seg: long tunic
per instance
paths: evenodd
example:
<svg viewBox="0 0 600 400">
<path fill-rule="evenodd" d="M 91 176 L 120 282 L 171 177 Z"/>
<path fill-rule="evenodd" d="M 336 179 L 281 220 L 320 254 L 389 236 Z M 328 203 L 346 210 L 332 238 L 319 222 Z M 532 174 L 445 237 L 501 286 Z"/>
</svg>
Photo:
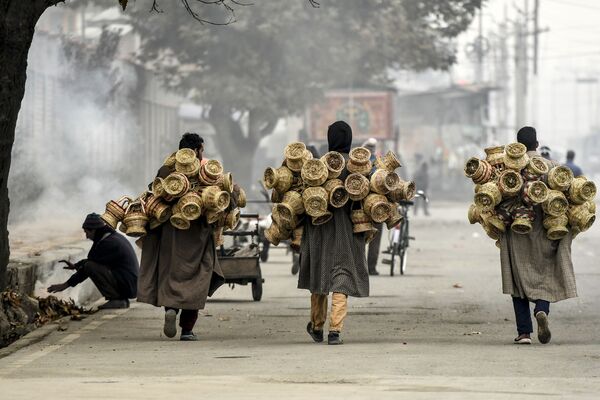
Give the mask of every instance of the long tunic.
<svg viewBox="0 0 600 400">
<path fill-rule="evenodd" d="M 513 233 L 509 229 L 500 240 L 502 281 L 503 293 L 517 297 L 532 300 L 543 300 L 554 302 L 570 298 L 577 297 L 576 285 L 571 256 L 571 245 L 573 237 L 571 233 L 561 240 L 553 241 L 547 239 L 545 230 L 543 226 L 543 212 L 540 206 L 536 206 L 532 232 L 525 235 Z M 539 155 L 535 152 L 529 152 L 530 156 Z"/>
<path fill-rule="evenodd" d="M 213 230 L 204 217 L 191 222 L 191 227 L 186 230 L 179 230 L 167 222 L 144 237 L 140 267 L 140 275 L 138 283 L 138 301 L 158 306 L 163 306 L 173 308 L 195 310 L 204 308 L 207 297 L 212 295 L 218 287 L 224 283 L 224 277 L 218 262 L 213 235 Z M 159 176 L 165 175 L 166 171 L 160 169 Z"/>
<path fill-rule="evenodd" d="M 365 233 L 354 234 L 350 214 L 351 208 L 348 204 L 346 207 L 332 210 L 333 216 L 331 220 L 324 224 L 315 226 L 306 218 L 300 252 L 300 264 L 298 288 L 307 289 L 312 293 L 321 294 L 327 294 L 331 292 L 341 293 L 355 297 L 367 297 L 369 293 L 369 279 L 365 248 Z M 339 178 L 345 179 L 345 174 Z"/>
</svg>

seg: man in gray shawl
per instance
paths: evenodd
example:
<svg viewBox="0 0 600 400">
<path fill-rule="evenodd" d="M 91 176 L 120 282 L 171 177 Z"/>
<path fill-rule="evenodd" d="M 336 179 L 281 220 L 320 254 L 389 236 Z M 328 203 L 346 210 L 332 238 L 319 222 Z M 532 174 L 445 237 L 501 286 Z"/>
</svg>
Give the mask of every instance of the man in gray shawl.
<svg viewBox="0 0 600 400">
<path fill-rule="evenodd" d="M 301 245 L 298 288 L 311 290 L 311 320 L 308 324 L 307 331 L 315 342 L 323 342 L 323 329 L 327 313 L 328 294 L 332 292 L 332 301 L 328 339 L 328 344 L 335 345 L 343 343 L 340 335 L 347 312 L 347 296 L 364 297 L 369 296 L 369 278 L 365 250 L 365 233 L 354 234 L 350 214 L 353 205 L 348 204 L 344 207 L 332 210 L 333 216 L 326 224 L 316 226 L 306 219 Z M 349 125 L 341 120 L 328 127 L 328 151 L 336 151 L 342 154 L 347 160 L 352 141 L 352 131 Z M 345 170 L 340 177 L 343 181 L 348 174 Z"/>
<path fill-rule="evenodd" d="M 516 234 L 509 230 L 502 237 L 500 243 L 503 293 L 511 295 L 515 313 L 518 335 L 514 342 L 518 344 L 531 344 L 530 335 L 533 331 L 529 302 L 535 303 L 534 313 L 538 327 L 538 340 L 544 344 L 550 342 L 551 336 L 548 321 L 549 308 L 550 302 L 555 302 L 577 296 L 571 253 L 572 233 L 567 234 L 563 239 L 554 241 L 547 239 L 543 224 L 543 211 L 540 206 L 534 206 L 535 216 L 532 231 L 528 234 Z M 518 142 L 524 144 L 527 148 L 529 156 L 540 156 L 537 152 L 538 144 L 535 128 L 530 127 L 522 127 L 517 134 Z M 548 160 L 549 168 L 558 165 Z"/>
</svg>

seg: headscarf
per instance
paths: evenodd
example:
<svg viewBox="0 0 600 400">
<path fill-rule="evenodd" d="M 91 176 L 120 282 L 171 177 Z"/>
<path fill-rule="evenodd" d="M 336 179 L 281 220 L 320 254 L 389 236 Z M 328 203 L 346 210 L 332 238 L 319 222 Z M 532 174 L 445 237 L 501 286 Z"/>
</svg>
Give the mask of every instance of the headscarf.
<svg viewBox="0 0 600 400">
<path fill-rule="evenodd" d="M 96 213 L 91 213 L 87 215 L 85 220 L 82 225 L 82 228 L 87 229 L 98 229 L 103 227 L 107 224 L 102 220 L 100 215 Z"/>
<path fill-rule="evenodd" d="M 535 128 L 529 126 L 525 126 L 520 129 L 517 134 L 517 141 L 522 144 L 526 146 L 528 151 L 535 151 L 538 145 L 537 138 L 537 134 Z"/>
<path fill-rule="evenodd" d="M 352 129 L 346 122 L 342 121 L 337 121 L 329 126 L 327 135 L 328 139 L 328 147 L 329 151 L 336 151 L 342 153 L 349 153 L 351 148 L 352 140 Z"/>
</svg>

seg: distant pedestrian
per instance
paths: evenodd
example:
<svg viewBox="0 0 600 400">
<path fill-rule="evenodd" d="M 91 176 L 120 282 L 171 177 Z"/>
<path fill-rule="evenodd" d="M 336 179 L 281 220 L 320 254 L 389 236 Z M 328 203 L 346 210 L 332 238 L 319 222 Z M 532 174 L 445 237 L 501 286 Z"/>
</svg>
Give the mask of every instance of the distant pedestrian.
<svg viewBox="0 0 600 400">
<path fill-rule="evenodd" d="M 552 160 L 552 155 L 551 150 L 548 146 L 544 145 L 539 148 L 540 154 L 542 157 L 548 160 Z"/>
<path fill-rule="evenodd" d="M 82 226 L 87 238 L 94 241 L 86 259 L 80 261 L 74 264 L 66 260 L 59 261 L 68 265 L 63 268 L 77 271 L 65 283 L 52 285 L 46 290 L 51 293 L 60 292 L 66 289 L 77 285 L 90 278 L 102 295 L 106 298 L 107 302 L 97 308 L 102 309 L 120 309 L 129 307 L 129 299 L 136 297 L 139 266 L 136 254 L 128 240 L 105 223 L 97 213 L 90 213 L 86 218 Z"/>
<path fill-rule="evenodd" d="M 503 293 L 511 295 L 515 314 L 518 335 L 514 340 L 514 344 L 532 344 L 530 335 L 533 331 L 529 302 L 535 303 L 534 314 L 537 321 L 539 341 L 544 344 L 550 342 L 551 336 L 548 321 L 550 303 L 559 301 L 577 296 L 576 286 L 571 255 L 572 232 L 570 232 L 561 240 L 552 241 L 547 238 L 543 226 L 543 211 L 541 206 L 534 206 L 534 213 L 533 230 L 527 234 L 517 234 L 508 229 L 500 240 L 502 281 Z M 539 155 L 536 151 L 538 145 L 536 131 L 531 127 L 525 127 L 520 129 L 517 135 L 518 142 L 524 144 L 527 148 L 529 157 Z M 553 167 L 559 164 L 547 160 L 548 167 Z"/>
<path fill-rule="evenodd" d="M 429 186 L 429 177 L 428 164 L 425 160 L 418 168 L 414 178 L 416 189 L 427 193 Z M 429 216 L 430 214 L 428 208 L 428 200 L 424 197 L 417 197 L 415 200 L 414 211 L 414 215 L 417 215 L 419 207 L 423 209 L 425 216 Z"/>
<path fill-rule="evenodd" d="M 380 252 L 381 239 L 382 237 L 383 223 L 376 223 L 372 223 L 377 232 L 374 237 L 368 245 L 368 253 L 367 258 L 369 275 L 379 275 L 377 268 L 378 260 Z M 377 156 L 377 139 L 373 138 L 369 138 L 366 142 L 363 143 L 363 147 L 367 148 L 371 153 L 370 161 L 372 162 L 373 168 L 371 172 L 374 172 L 376 168 L 375 163 Z"/>
<path fill-rule="evenodd" d="M 575 155 L 576 155 L 574 151 L 572 150 L 568 150 L 566 157 L 566 163 L 565 165 L 570 168 L 573 173 L 573 174 L 576 177 L 584 175 L 582 170 L 579 166 L 574 163 Z"/>
</svg>

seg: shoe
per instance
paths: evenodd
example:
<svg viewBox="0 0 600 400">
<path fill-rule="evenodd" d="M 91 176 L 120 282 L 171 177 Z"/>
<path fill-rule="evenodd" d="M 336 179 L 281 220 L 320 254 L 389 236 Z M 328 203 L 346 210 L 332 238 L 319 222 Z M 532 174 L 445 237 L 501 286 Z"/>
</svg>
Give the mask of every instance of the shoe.
<svg viewBox="0 0 600 400">
<path fill-rule="evenodd" d="M 130 304 L 128 299 L 113 299 L 115 300 L 110 300 L 103 304 L 99 306 L 98 307 L 99 310 L 112 309 L 124 309 L 129 308 Z"/>
<path fill-rule="evenodd" d="M 187 332 L 183 332 L 183 330 L 180 337 L 180 341 L 197 341 L 199 340 L 197 335 L 196 335 L 191 331 Z"/>
<path fill-rule="evenodd" d="M 529 334 L 522 334 L 515 338 L 514 340 L 514 344 L 518 344 L 521 345 L 523 344 L 528 345 L 532 344 L 531 339 Z"/>
<path fill-rule="evenodd" d="M 535 314 L 538 326 L 538 339 L 540 343 L 545 344 L 549 343 L 551 339 L 551 332 L 549 328 L 548 316 L 544 311 L 540 311 Z"/>
<path fill-rule="evenodd" d="M 307 331 L 314 341 L 318 343 L 323 342 L 324 338 L 323 337 L 323 330 L 314 330 L 313 327 L 312 322 L 309 322 L 307 326 Z"/>
<path fill-rule="evenodd" d="M 340 332 L 334 331 L 330 331 L 328 335 L 328 344 L 331 345 L 339 345 L 343 344 L 343 340 L 341 339 Z"/>
<path fill-rule="evenodd" d="M 369 275 L 374 276 L 380 275 L 379 274 L 379 272 L 375 270 L 373 271 L 369 271 Z"/>
<path fill-rule="evenodd" d="M 168 309 L 165 313 L 163 332 L 167 338 L 171 338 L 175 337 L 177 332 L 176 321 L 177 316 L 177 312 L 172 309 Z"/>
</svg>

